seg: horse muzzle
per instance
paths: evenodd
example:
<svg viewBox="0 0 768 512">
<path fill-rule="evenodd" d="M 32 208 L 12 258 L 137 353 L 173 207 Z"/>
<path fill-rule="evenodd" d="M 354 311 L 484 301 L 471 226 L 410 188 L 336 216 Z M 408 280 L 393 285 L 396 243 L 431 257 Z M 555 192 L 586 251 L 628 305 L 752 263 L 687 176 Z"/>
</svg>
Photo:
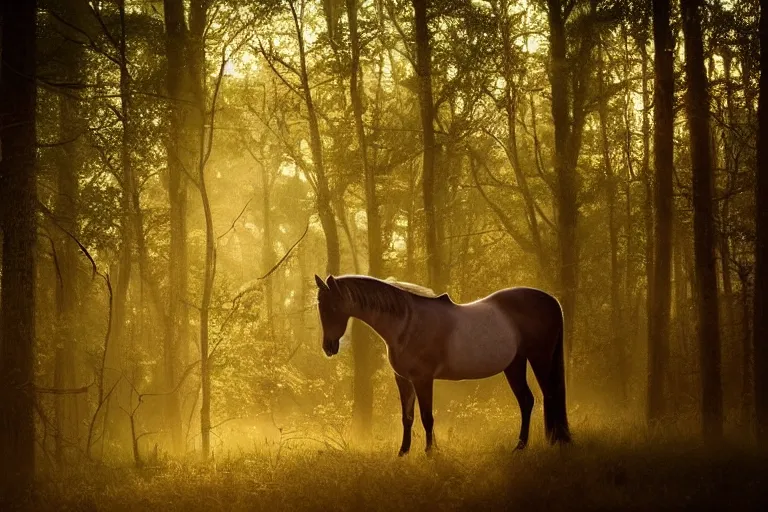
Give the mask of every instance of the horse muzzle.
<svg viewBox="0 0 768 512">
<path fill-rule="evenodd" d="M 340 344 L 339 339 L 331 340 L 326 339 L 323 343 L 323 349 L 326 355 L 330 357 L 337 354 L 339 350 L 339 346 Z"/>
</svg>

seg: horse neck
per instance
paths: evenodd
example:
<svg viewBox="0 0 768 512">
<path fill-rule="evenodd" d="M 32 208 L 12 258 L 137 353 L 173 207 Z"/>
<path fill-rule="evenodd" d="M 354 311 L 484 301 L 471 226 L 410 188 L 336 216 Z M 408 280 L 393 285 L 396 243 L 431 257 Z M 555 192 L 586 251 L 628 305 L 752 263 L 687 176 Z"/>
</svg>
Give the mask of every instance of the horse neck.
<svg viewBox="0 0 768 512">
<path fill-rule="evenodd" d="M 371 327 L 391 348 L 397 345 L 399 339 L 405 327 L 407 316 L 395 315 L 391 313 L 354 306 L 349 311 L 350 316 L 359 319 Z"/>
</svg>

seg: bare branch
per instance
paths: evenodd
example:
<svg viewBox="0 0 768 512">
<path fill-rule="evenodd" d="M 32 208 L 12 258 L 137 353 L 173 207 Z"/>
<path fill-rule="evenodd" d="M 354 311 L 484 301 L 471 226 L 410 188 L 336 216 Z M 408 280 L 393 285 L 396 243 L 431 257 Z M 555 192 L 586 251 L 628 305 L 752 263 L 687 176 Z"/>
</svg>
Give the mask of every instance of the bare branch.
<svg viewBox="0 0 768 512">
<path fill-rule="evenodd" d="M 259 49 L 270 68 L 278 79 L 291 91 L 301 98 L 303 98 L 303 94 L 299 91 L 297 87 L 290 83 L 275 67 L 272 59 L 277 60 L 282 65 L 291 71 L 298 75 L 298 71 L 294 68 L 283 61 L 270 52 L 270 56 L 267 55 L 267 52 L 259 38 Z"/>
<path fill-rule="evenodd" d="M 49 217 L 53 224 L 76 243 L 81 251 L 87 258 L 90 262 L 92 267 L 92 277 L 98 275 L 103 276 L 98 270 L 94 259 L 82 243 L 70 232 L 58 223 L 56 217 L 42 202 L 38 201 L 38 206 L 45 215 Z"/>
<path fill-rule="evenodd" d="M 483 198 L 496 215 L 497 217 L 504 227 L 506 231 L 524 251 L 531 253 L 535 253 L 536 251 L 532 243 L 523 236 L 515 227 L 512 221 L 504 212 L 501 208 L 488 197 L 480 183 L 477 175 L 477 171 L 474 165 L 472 165 L 472 171 L 474 180 L 478 190 Z M 472 161 L 474 162 L 474 156 L 472 156 Z"/>
<path fill-rule="evenodd" d="M 306 236 L 308 232 L 309 228 L 309 223 L 307 223 L 306 227 L 303 233 L 299 239 L 294 243 L 277 263 L 265 274 L 257 279 L 262 280 L 266 279 L 268 277 L 281 266 L 284 261 L 290 256 L 292 252 L 298 245 Z"/>
<path fill-rule="evenodd" d="M 92 386 L 95 382 L 94 380 L 91 384 L 77 388 L 44 388 L 35 386 L 33 389 L 37 393 L 44 394 L 63 395 L 80 394 L 87 393 Z"/>
<path fill-rule="evenodd" d="M 71 41 L 89 47 L 98 54 L 102 55 L 108 59 L 113 63 L 120 66 L 120 62 L 117 57 L 112 55 L 101 47 L 86 31 L 68 21 L 53 11 L 49 10 L 50 15 L 59 22 L 71 29 L 84 36 L 88 40 L 88 44 L 68 38 Z M 99 20 L 101 20 L 99 15 Z M 111 36 L 110 39 L 112 41 Z"/>
<path fill-rule="evenodd" d="M 120 45 L 111 33 L 104 21 L 102 17 L 98 8 L 98 4 L 93 4 L 93 5 L 89 2 L 88 4 L 90 12 L 96 19 L 99 23 L 101 27 L 103 32 L 115 49 L 118 49 Z"/>
<path fill-rule="evenodd" d="M 207 164 L 211 154 L 213 145 L 214 125 L 216 106 L 226 64 L 228 60 L 225 54 L 225 51 L 222 51 L 222 58 L 218 74 L 215 83 L 210 114 L 209 129 L 207 146 L 205 154 L 200 164 L 201 174 Z"/>
<path fill-rule="evenodd" d="M 191 373 L 194 368 L 198 365 L 200 361 L 199 360 L 189 364 L 183 373 L 175 387 L 172 390 L 164 392 L 142 393 L 137 393 L 140 401 L 145 397 L 165 396 L 173 394 L 177 392 L 186 379 Z"/>
<path fill-rule="evenodd" d="M 221 239 L 234 229 L 237 222 L 243 215 L 247 209 L 253 198 L 252 196 L 246 203 L 240 212 L 232 222 L 229 228 L 223 233 L 217 237 L 217 241 Z"/>
<path fill-rule="evenodd" d="M 79 139 L 83 132 L 81 132 L 68 139 L 61 141 L 51 142 L 47 143 L 43 142 L 39 142 L 35 145 L 39 148 L 52 148 L 67 145 L 73 143 Z"/>
</svg>

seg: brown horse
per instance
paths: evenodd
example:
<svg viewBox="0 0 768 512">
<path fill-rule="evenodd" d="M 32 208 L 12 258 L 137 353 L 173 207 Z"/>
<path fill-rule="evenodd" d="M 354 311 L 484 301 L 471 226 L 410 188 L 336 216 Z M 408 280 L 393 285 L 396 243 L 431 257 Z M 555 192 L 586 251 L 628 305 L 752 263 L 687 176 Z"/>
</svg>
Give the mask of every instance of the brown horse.
<svg viewBox="0 0 768 512">
<path fill-rule="evenodd" d="M 432 411 L 433 383 L 435 379 L 457 380 L 486 378 L 503 372 L 520 405 L 522 418 L 518 449 L 524 448 L 528 440 L 530 420 L 534 399 L 526 379 L 526 360 L 530 363 L 544 395 L 545 431 L 550 443 L 571 441 L 566 412 L 563 349 L 563 318 L 560 304 L 554 297 L 540 290 L 522 287 L 500 290 L 482 299 L 466 304 L 456 304 L 445 294 L 437 296 L 429 290 L 409 283 L 381 280 L 365 276 L 329 276 L 325 282 L 315 275 L 318 288 L 318 304 L 323 331 L 323 349 L 329 357 L 339 352 L 339 340 L 344 334 L 350 317 L 358 318 L 375 330 L 386 343 L 389 362 L 394 370 L 402 407 L 403 437 L 399 455 L 407 454 L 410 448 L 415 399 L 418 399 L 421 418 L 426 434 L 426 452 L 433 446 L 433 418 Z"/>
</svg>

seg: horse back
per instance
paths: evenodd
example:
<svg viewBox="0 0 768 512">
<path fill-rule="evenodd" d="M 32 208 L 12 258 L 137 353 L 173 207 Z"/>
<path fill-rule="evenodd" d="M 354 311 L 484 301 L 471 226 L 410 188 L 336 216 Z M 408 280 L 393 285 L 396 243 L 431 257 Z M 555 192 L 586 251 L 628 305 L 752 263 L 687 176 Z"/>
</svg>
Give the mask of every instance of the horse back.
<svg viewBox="0 0 768 512">
<path fill-rule="evenodd" d="M 563 319 L 561 306 L 557 299 L 551 295 L 541 290 L 527 287 L 517 287 L 498 291 L 488 296 L 485 300 L 497 305 L 504 313 L 519 333 L 521 338 L 521 347 L 527 358 L 534 357 L 540 353 L 545 357 L 550 353 L 563 328 Z"/>
</svg>

